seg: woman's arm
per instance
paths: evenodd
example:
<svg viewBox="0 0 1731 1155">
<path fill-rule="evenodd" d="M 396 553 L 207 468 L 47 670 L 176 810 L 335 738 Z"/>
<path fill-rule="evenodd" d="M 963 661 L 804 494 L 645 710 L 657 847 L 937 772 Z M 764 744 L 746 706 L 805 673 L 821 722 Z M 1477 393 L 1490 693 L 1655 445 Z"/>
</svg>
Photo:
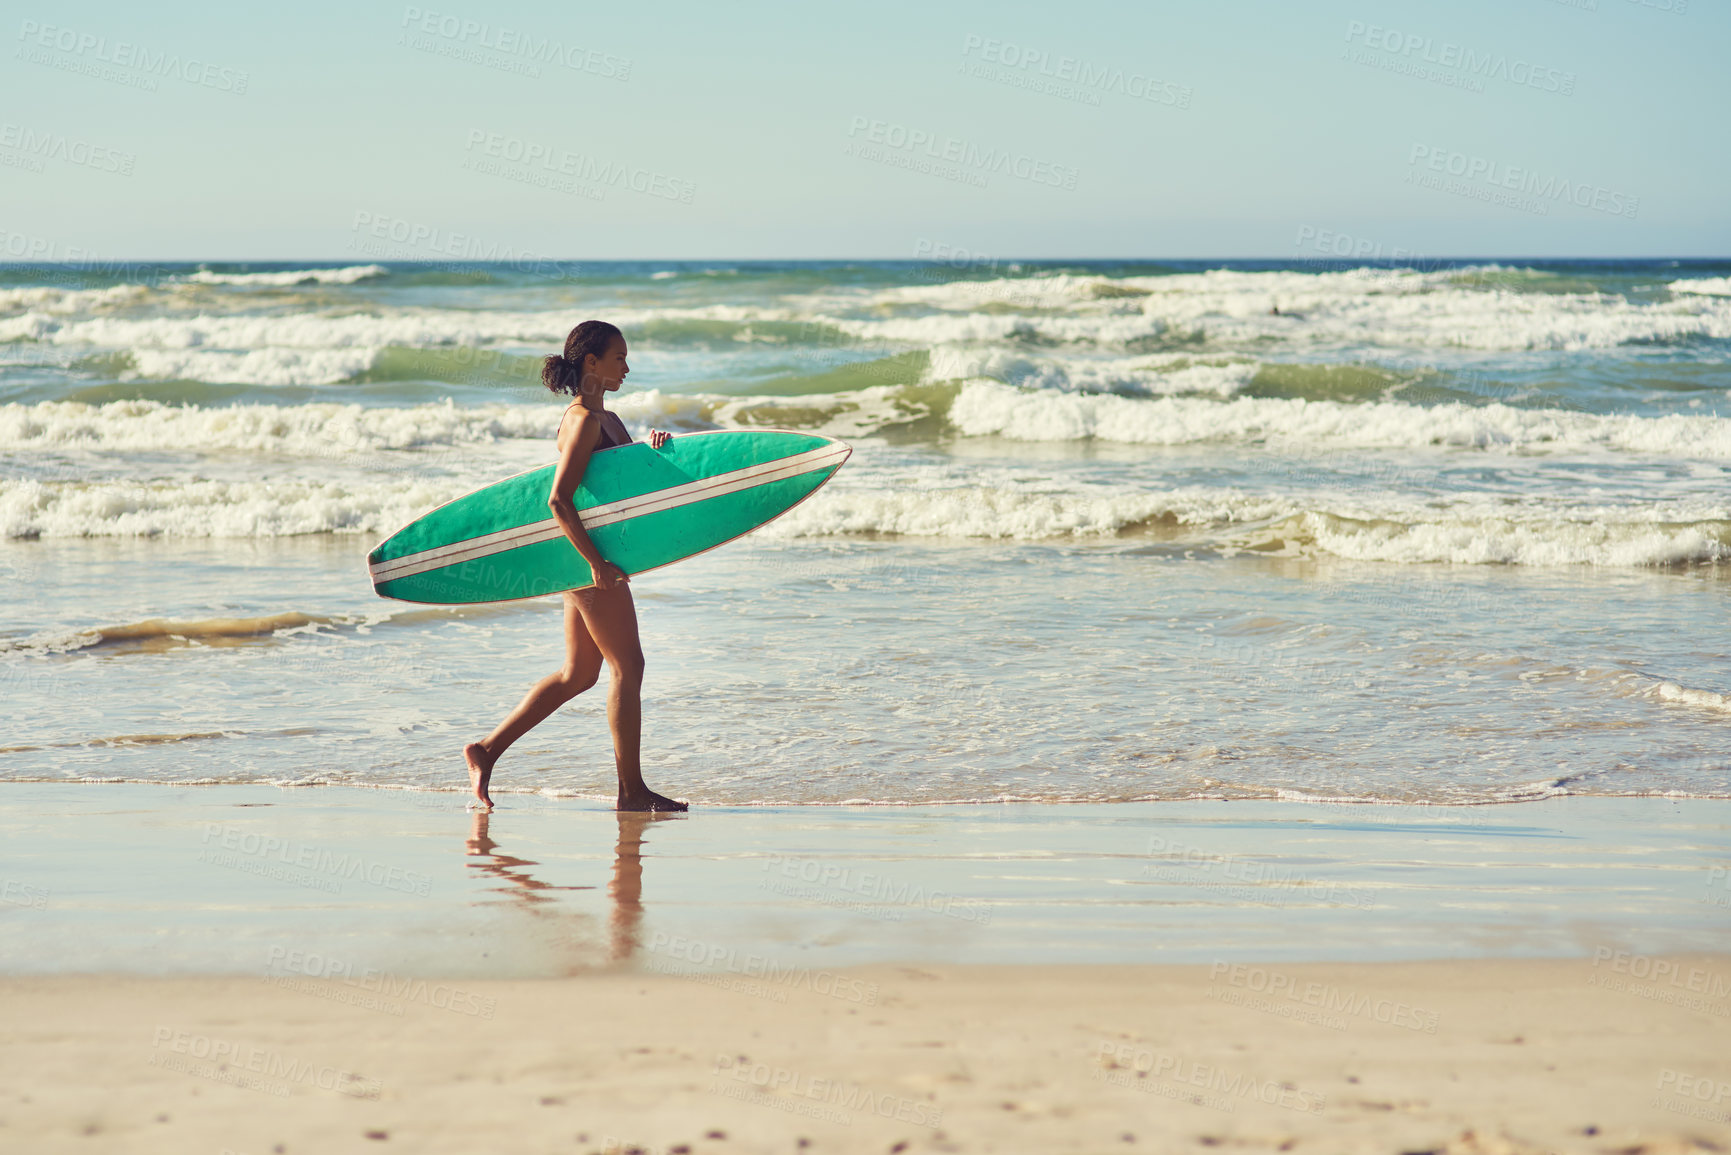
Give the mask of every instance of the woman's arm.
<svg viewBox="0 0 1731 1155">
<path fill-rule="evenodd" d="M 561 448 L 548 503 L 555 519 L 578 552 L 590 566 L 597 588 L 610 589 L 616 581 L 629 581 L 628 576 L 603 558 L 581 524 L 574 502 L 574 493 L 583 476 L 599 436 L 599 421 L 588 412 L 579 410 L 571 437 Z"/>
</svg>

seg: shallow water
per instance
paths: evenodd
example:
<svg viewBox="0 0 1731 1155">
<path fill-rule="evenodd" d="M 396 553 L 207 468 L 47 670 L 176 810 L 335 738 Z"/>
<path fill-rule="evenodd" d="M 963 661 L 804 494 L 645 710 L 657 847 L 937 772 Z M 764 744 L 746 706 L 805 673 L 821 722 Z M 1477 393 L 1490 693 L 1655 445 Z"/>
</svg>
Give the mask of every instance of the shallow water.
<svg viewBox="0 0 1731 1155">
<path fill-rule="evenodd" d="M 451 610 L 384 603 L 371 594 L 361 561 L 369 545 L 434 504 L 548 459 L 559 411 L 533 377 L 573 321 L 598 313 L 626 327 L 634 374 L 615 404 L 635 432 L 775 425 L 846 437 L 856 456 L 820 494 L 757 536 L 634 582 L 648 655 L 646 768 L 657 788 L 707 804 L 1310 797 L 1429 802 L 1499 802 L 1569 793 L 1728 795 L 1725 559 L 1731 556 L 1731 417 L 1731 265 L 1666 262 L 1463 263 L 1420 270 L 1293 263 L 920 266 L 906 263 L 713 265 L 676 263 L 579 266 L 11 267 L 0 282 L 0 778 L 456 785 L 457 754 L 561 658 L 556 602 Z M 612 763 L 598 690 L 532 734 L 500 766 L 501 788 L 607 798 Z"/>
</svg>

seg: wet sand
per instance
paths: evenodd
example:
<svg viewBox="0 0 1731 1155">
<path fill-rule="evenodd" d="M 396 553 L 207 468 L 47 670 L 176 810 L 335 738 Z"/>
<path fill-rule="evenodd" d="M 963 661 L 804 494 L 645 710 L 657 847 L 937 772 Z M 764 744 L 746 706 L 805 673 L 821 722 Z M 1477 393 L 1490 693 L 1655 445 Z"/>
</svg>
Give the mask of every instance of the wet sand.
<svg viewBox="0 0 1731 1155">
<path fill-rule="evenodd" d="M 592 802 L 507 796 L 492 816 L 465 814 L 459 796 L 318 788 L 12 785 L 0 813 L 8 855 L 0 879 L 0 1149 L 28 1151 L 793 1151 L 1021 1151 L 1666 1152 L 1731 1148 L 1731 957 L 1722 953 L 1731 921 L 1731 802 L 1576 798 L 1506 807 L 1337 807 L 1292 803 L 744 809 L 653 819 L 616 816 Z"/>
</svg>

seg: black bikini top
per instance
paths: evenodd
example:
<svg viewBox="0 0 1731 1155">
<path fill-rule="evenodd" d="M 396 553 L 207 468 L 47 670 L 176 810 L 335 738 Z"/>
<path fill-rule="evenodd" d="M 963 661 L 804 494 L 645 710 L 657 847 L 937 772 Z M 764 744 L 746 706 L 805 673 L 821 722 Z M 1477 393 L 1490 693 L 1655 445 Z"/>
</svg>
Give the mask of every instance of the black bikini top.
<svg viewBox="0 0 1731 1155">
<path fill-rule="evenodd" d="M 632 442 L 629 433 L 624 429 L 622 420 L 612 413 L 604 413 L 600 428 L 601 437 L 598 441 L 595 451 L 621 446 Z M 615 435 L 613 425 L 608 422 L 608 417 L 618 424 L 618 434 Z"/>
<path fill-rule="evenodd" d="M 593 453 L 631 443 L 632 439 L 624 427 L 622 420 L 610 412 L 604 411 L 600 414 L 600 434 Z M 618 422 L 618 432 L 616 435 L 612 422 Z"/>
</svg>

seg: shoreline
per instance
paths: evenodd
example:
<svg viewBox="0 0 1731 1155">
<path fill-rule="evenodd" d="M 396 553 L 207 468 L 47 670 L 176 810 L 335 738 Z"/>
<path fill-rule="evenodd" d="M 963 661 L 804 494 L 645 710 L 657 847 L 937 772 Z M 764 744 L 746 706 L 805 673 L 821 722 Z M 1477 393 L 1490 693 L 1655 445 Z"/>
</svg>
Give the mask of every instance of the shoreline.
<svg viewBox="0 0 1731 1155">
<path fill-rule="evenodd" d="M 459 794 L 372 789 L 14 783 L 0 791 L 0 834 L 15 850 L 0 889 L 0 973 L 262 974 L 273 951 L 312 950 L 352 966 L 443 977 L 541 978 L 585 974 L 624 963 L 674 965 L 675 943 L 697 943 L 711 957 L 757 956 L 834 970 L 875 964 L 1361 962 L 1459 958 L 1585 958 L 1609 949 L 1655 957 L 1723 949 L 1731 907 L 1731 800 L 1564 797 L 1518 806 L 1447 807 L 1250 801 L 1122 804 L 993 804 L 934 807 L 711 807 L 677 815 L 621 815 L 597 805 L 532 795 L 505 796 L 493 813 L 465 811 Z M 504 964 L 485 948 L 491 938 L 511 944 Z"/>
<path fill-rule="evenodd" d="M 1365 798 L 1345 796 L 1302 796 L 1274 788 L 1274 793 L 1242 796 L 1198 795 L 1184 797 L 1107 799 L 1004 797 L 990 799 L 888 800 L 862 798 L 812 801 L 691 802 L 710 811 L 791 811 L 831 809 L 900 809 L 1021 806 L 1082 807 L 1180 806 L 1198 804 L 1263 804 L 1343 808 L 1421 808 L 1448 811 L 1515 806 L 1564 800 L 1649 800 L 1679 802 L 1731 802 L 1731 794 L 1695 794 L 1672 790 L 1581 792 L 1558 788 L 1553 792 L 1536 792 L 1512 796 L 1463 801 Z M 415 784 L 336 781 L 290 782 L 242 782 L 207 779 L 169 780 L 146 778 L 75 777 L 0 778 L 0 792 L 11 786 L 89 787 L 128 786 L 183 790 L 199 789 L 350 790 L 434 797 L 456 796 L 466 803 L 473 798 L 465 785 L 437 786 Z M 496 797 L 552 804 L 600 803 L 611 813 L 612 793 L 580 793 L 493 786 L 489 792 Z M 32 751 L 43 748 L 20 745 L 9 750 Z M 115 744 L 124 739 L 104 739 Z"/>
</svg>

